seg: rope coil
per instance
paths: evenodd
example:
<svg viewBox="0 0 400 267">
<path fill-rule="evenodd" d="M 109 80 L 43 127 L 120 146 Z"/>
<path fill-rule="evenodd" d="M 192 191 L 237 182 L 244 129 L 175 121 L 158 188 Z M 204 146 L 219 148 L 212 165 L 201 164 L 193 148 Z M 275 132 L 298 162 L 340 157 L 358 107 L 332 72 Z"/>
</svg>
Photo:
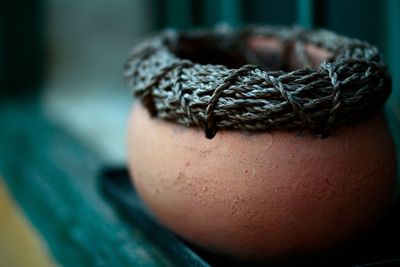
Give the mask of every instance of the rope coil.
<svg viewBox="0 0 400 267">
<path fill-rule="evenodd" d="M 188 126 L 199 126 L 205 128 L 207 138 L 212 138 L 219 128 L 237 129 L 246 131 L 301 130 L 308 129 L 319 136 L 326 136 L 338 125 L 346 123 L 355 123 L 366 119 L 381 110 L 391 91 L 391 80 L 386 67 L 377 49 L 368 43 L 334 34 L 325 30 L 305 30 L 294 27 L 252 27 L 240 30 L 218 29 L 210 31 L 175 32 L 166 31 L 152 38 L 146 40 L 134 48 L 125 64 L 125 76 L 134 93 L 152 115 Z M 282 41 L 282 51 L 294 50 L 303 67 L 288 71 L 278 70 L 267 70 L 247 47 L 245 41 L 252 37 L 275 38 Z M 313 68 L 309 56 L 304 49 L 307 44 L 311 44 L 330 52 L 332 56 Z M 181 56 L 184 51 L 204 61 L 203 55 L 209 59 L 223 57 L 234 64 L 241 64 L 236 68 L 229 68 L 225 65 L 201 63 Z M 291 55 L 286 52 L 282 54 L 282 66 L 287 66 Z"/>
</svg>

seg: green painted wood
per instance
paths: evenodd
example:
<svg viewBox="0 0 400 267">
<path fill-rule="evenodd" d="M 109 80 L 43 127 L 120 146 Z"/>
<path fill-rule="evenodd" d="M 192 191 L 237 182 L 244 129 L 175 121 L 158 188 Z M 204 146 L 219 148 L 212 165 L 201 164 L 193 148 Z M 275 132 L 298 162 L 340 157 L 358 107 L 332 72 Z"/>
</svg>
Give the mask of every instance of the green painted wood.
<svg viewBox="0 0 400 267">
<path fill-rule="evenodd" d="M 385 0 L 386 23 L 385 27 L 386 41 L 386 56 L 393 79 L 393 91 L 388 103 L 386 111 L 390 126 L 393 133 L 397 149 L 398 161 L 398 178 L 397 191 L 398 203 L 400 206 L 400 48 L 400 1 L 396 0 Z"/>
<path fill-rule="evenodd" d="M 298 0 L 297 2 L 298 22 L 300 25 L 306 28 L 312 28 L 314 25 L 314 15 L 315 9 L 313 0 Z"/>
<path fill-rule="evenodd" d="M 165 20 L 166 25 L 164 26 L 179 29 L 189 29 L 193 26 L 192 15 L 192 0 L 165 0 L 165 12 L 166 22 Z"/>
<path fill-rule="evenodd" d="M 273 0 L 243 0 L 243 17 L 244 23 L 249 24 L 258 24 L 281 25 L 292 25 L 296 23 L 297 19 L 296 0 L 281 0 L 277 1 Z"/>
<path fill-rule="evenodd" d="M 221 10 L 221 18 L 222 22 L 228 23 L 230 25 L 234 26 L 238 26 L 242 25 L 242 1 L 240 0 L 220 0 Z"/>
<path fill-rule="evenodd" d="M 393 75 L 393 88 L 394 93 L 392 99 L 396 100 L 398 107 L 400 103 L 399 95 L 400 97 L 400 1 L 396 0 L 386 0 L 386 10 L 387 16 L 386 33 L 386 37 L 387 45 L 386 43 L 387 59 L 391 72 Z"/>
<path fill-rule="evenodd" d="M 164 28 L 166 23 L 165 0 L 149 0 L 150 2 L 150 6 L 152 7 L 154 16 L 153 18 L 154 28 L 155 31 L 158 31 Z"/>
<path fill-rule="evenodd" d="M 134 222 L 129 224 L 101 197 L 97 184 L 97 175 L 103 164 L 96 156 L 65 133 L 47 121 L 38 106 L 26 101 L 24 102 L 0 103 L 0 173 L 5 179 L 14 196 L 34 225 L 45 239 L 53 256 L 63 266 L 208 266 L 201 259 L 180 245 L 169 241 L 172 250 L 160 245 L 154 237 L 167 240 L 173 239 L 155 226 L 152 237 L 144 232 Z"/>
<path fill-rule="evenodd" d="M 220 23 L 225 23 L 231 26 L 238 26 L 242 25 L 242 0 L 204 0 L 203 3 L 204 4 L 203 9 L 203 17 L 204 25 L 210 27 L 214 26 Z"/>
<path fill-rule="evenodd" d="M 311 28 L 324 26 L 324 21 L 325 15 L 324 17 L 325 10 L 324 5 L 324 1 L 312 0 L 297 0 L 297 23 L 301 26 L 305 28 Z"/>
<path fill-rule="evenodd" d="M 354 0 L 350 1 L 346 0 L 323 0 L 324 5 L 321 8 L 324 14 L 324 27 L 339 33 L 356 38 L 367 41 L 374 45 L 378 46 L 379 49 L 384 49 L 384 34 L 385 22 L 384 1 L 370 0 Z"/>
</svg>

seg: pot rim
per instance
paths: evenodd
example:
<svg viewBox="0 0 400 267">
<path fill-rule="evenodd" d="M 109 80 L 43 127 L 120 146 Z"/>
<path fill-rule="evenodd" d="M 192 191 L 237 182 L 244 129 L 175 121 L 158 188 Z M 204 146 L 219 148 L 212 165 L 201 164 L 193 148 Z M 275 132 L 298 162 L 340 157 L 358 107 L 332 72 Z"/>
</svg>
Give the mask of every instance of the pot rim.
<svg viewBox="0 0 400 267">
<path fill-rule="evenodd" d="M 218 128 L 227 128 L 250 131 L 259 130 L 299 130 L 308 129 L 321 137 L 325 136 L 338 125 L 358 122 L 370 117 L 381 109 L 391 92 L 391 80 L 386 66 L 376 47 L 362 41 L 345 37 L 323 29 L 307 30 L 296 27 L 249 27 L 241 29 L 218 28 L 211 30 L 197 30 L 185 32 L 165 31 L 141 43 L 132 51 L 125 65 L 125 76 L 135 95 L 150 112 L 154 116 L 188 126 L 200 126 L 205 128 L 206 137 L 211 138 L 215 135 Z M 307 58 L 306 46 L 311 44 L 321 49 L 326 49 L 331 55 L 320 63 L 317 68 L 303 67 L 292 71 L 274 70 L 265 70 L 261 65 L 244 64 L 237 68 L 230 68 L 225 65 L 198 63 L 187 57 L 181 57 L 183 43 L 189 42 L 186 53 L 203 53 L 216 56 L 220 53 L 226 53 L 231 60 L 238 51 L 241 56 L 249 54 L 248 40 L 255 37 L 276 38 L 281 41 L 279 48 L 286 51 L 291 47 L 299 48 L 303 58 Z M 292 59 L 286 55 L 286 61 Z"/>
</svg>

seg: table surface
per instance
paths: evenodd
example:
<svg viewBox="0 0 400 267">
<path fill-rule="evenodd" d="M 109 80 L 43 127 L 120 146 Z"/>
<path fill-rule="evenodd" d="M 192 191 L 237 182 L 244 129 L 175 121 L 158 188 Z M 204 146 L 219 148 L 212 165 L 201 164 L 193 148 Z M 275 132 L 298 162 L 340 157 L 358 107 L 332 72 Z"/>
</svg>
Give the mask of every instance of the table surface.
<svg viewBox="0 0 400 267">
<path fill-rule="evenodd" d="M 50 253 L 57 263 L 63 266 L 181 266 L 185 264 L 179 255 L 170 254 L 152 240 L 138 228 L 128 224 L 99 193 L 97 181 L 99 171 L 104 163 L 92 151 L 73 138 L 63 130 L 56 127 L 45 117 L 39 104 L 31 101 L 8 102 L 0 106 L 0 120 L 2 124 L 0 128 L 0 172 L 10 192 L 23 211 L 26 216 L 46 243 Z M 23 256 L 27 252 L 20 251 Z"/>
</svg>

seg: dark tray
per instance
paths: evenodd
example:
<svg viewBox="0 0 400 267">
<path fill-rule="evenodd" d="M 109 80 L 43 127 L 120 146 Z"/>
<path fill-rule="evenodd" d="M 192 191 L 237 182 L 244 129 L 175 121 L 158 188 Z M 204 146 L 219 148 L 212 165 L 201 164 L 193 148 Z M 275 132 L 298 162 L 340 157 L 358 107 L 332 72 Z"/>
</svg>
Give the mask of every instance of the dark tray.
<svg viewBox="0 0 400 267">
<path fill-rule="evenodd" d="M 354 244 L 344 247 L 339 251 L 335 251 L 328 254 L 309 256 L 306 258 L 298 258 L 279 263 L 265 263 L 243 262 L 221 257 L 202 250 L 187 243 L 160 225 L 151 214 L 140 199 L 131 183 L 127 172 L 125 168 L 112 167 L 103 169 L 100 175 L 100 187 L 103 194 L 114 206 L 127 222 L 139 228 L 165 252 L 177 259 L 186 266 L 297 266 L 371 266 L 375 267 L 382 266 L 400 266 L 400 212 L 393 207 L 379 227 L 373 232 L 363 239 L 358 241 Z"/>
</svg>

